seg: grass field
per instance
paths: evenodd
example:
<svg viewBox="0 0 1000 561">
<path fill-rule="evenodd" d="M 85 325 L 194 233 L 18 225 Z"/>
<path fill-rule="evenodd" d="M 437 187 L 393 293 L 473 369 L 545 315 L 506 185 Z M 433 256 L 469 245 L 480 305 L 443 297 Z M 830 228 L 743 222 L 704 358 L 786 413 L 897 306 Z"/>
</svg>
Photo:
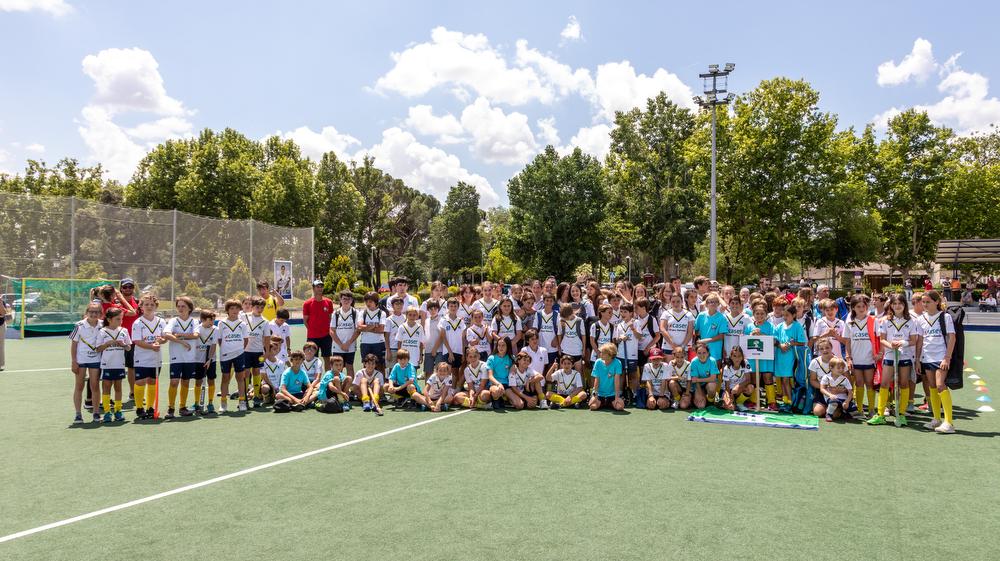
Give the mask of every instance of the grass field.
<svg viewBox="0 0 1000 561">
<path fill-rule="evenodd" d="M 343 446 L 0 543 L 0 559 L 72 560 L 83 558 L 136 559 L 474 559 L 501 560 L 718 559 L 1000 559 L 1000 413 L 977 413 L 979 392 L 970 383 L 955 393 L 957 435 L 937 435 L 920 428 L 821 423 L 819 432 L 688 423 L 684 413 L 632 410 L 622 413 L 575 411 L 428 413 L 388 410 L 383 418 L 355 410 L 338 416 L 311 411 L 278 415 L 266 412 L 137 424 L 130 421 L 116 426 L 73 425 L 67 341 L 62 337 L 7 342 L 7 372 L 0 373 L 0 540 L 8 535 L 430 419 L 437 421 Z M 1000 383 L 999 334 L 969 333 L 967 362 L 989 386 Z M 303 341 L 303 328 L 295 327 L 293 341 Z"/>
</svg>

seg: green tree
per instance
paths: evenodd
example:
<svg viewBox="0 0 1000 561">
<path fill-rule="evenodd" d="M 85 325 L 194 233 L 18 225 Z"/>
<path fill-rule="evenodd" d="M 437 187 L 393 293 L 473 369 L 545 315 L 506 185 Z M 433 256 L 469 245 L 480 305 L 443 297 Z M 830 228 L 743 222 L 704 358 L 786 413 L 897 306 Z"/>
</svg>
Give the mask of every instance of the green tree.
<svg viewBox="0 0 1000 561">
<path fill-rule="evenodd" d="M 240 292 L 253 290 L 255 284 L 248 267 L 241 257 L 236 257 L 234 264 L 230 269 L 227 281 L 225 287 L 225 295 L 227 298 L 232 297 Z"/>
<path fill-rule="evenodd" d="M 322 275 L 326 273 L 326 266 L 336 255 L 351 255 L 365 201 L 354 184 L 351 169 L 337 158 L 336 153 L 328 152 L 322 156 L 316 174 L 316 191 L 320 199 L 319 218 L 315 233 L 314 245 L 317 263 L 321 264 L 318 273 Z"/>
<path fill-rule="evenodd" d="M 479 196 L 474 186 L 460 182 L 450 189 L 442 212 L 432 220 L 430 232 L 430 257 L 434 267 L 452 273 L 468 266 L 473 266 L 480 262 L 482 247 L 478 228 L 480 224 Z"/>
<path fill-rule="evenodd" d="M 561 158 L 553 147 L 549 146 L 508 183 L 511 217 L 510 229 L 513 254 L 525 256 L 524 263 L 531 274 L 551 274 L 559 278 L 566 278 L 582 263 L 595 262 L 600 256 L 598 226 L 604 215 L 605 191 L 603 172 L 599 161 L 578 149 Z"/>
<path fill-rule="evenodd" d="M 412 255 L 407 254 L 398 259 L 396 263 L 395 274 L 406 277 L 410 280 L 412 285 L 417 285 L 428 280 L 426 268 L 423 266 L 422 262 Z"/>
<path fill-rule="evenodd" d="M 319 205 L 320 197 L 317 191 L 311 162 L 301 156 L 299 147 L 291 140 L 283 140 L 275 135 L 264 141 L 264 170 L 262 180 L 252 193 L 251 214 L 253 218 L 272 224 L 299 227 L 307 227 L 316 226 L 320 220 Z"/>
<path fill-rule="evenodd" d="M 486 259 L 485 270 L 486 277 L 492 280 L 504 283 L 509 282 L 521 275 L 521 269 L 516 262 L 504 254 L 500 247 L 495 247 L 489 251 Z"/>
<path fill-rule="evenodd" d="M 352 289 L 357 279 L 357 272 L 353 267 L 350 258 L 344 255 L 338 255 L 332 259 L 327 268 L 327 272 L 324 278 L 324 290 L 329 293 L 339 289 L 337 287 L 341 278 L 346 280 L 348 284 L 348 289 Z"/>
</svg>

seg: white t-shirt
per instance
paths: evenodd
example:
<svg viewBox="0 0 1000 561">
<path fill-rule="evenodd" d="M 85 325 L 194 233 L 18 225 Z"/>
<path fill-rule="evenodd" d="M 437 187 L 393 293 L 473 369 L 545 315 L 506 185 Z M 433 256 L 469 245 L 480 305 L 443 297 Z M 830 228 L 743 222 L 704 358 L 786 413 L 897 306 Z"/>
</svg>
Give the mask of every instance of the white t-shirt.
<svg viewBox="0 0 1000 561">
<path fill-rule="evenodd" d="M 845 396 L 852 391 L 853 387 L 847 376 L 834 377 L 832 373 L 830 374 L 824 374 L 820 380 L 821 387 L 833 388 L 840 387 L 845 389 L 846 393 L 840 394 Z"/>
<path fill-rule="evenodd" d="M 424 332 L 423 327 L 419 322 L 411 326 L 404 322 L 398 329 L 396 333 L 396 340 L 400 349 L 406 349 L 410 354 L 412 364 L 419 369 L 420 361 L 422 354 L 421 349 L 424 339 Z"/>
<path fill-rule="evenodd" d="M 661 341 L 661 348 L 672 352 L 674 347 L 681 346 L 687 336 L 688 331 L 695 319 L 693 315 L 688 311 L 683 309 L 679 312 L 674 312 L 672 308 L 661 313 L 660 321 L 666 324 L 667 337 Z"/>
<path fill-rule="evenodd" d="M 923 342 L 921 358 L 921 362 L 930 363 L 939 363 L 944 360 L 947 349 L 947 336 L 955 333 L 954 323 L 950 313 L 945 315 L 945 324 L 947 332 L 942 335 L 941 328 L 940 317 L 941 312 L 931 315 L 926 312 L 921 316 L 920 326 L 923 337 Z"/>
<path fill-rule="evenodd" d="M 171 341 L 169 344 L 169 364 L 193 363 L 196 362 L 196 355 L 197 349 L 195 340 L 183 340 L 190 348 L 186 350 L 181 342 L 175 342 Z M 173 317 L 167 322 L 166 332 L 175 335 L 187 335 L 194 334 L 197 322 L 193 317 L 189 317 L 187 321 L 183 321 L 180 317 Z"/>
<path fill-rule="evenodd" d="M 403 301 L 403 309 L 404 315 L 408 308 L 412 307 L 419 308 L 419 303 L 416 297 L 408 293 L 407 293 L 402 297 Z M 387 307 L 391 310 L 393 301 L 400 298 L 398 295 L 394 294 L 386 300 Z"/>
<path fill-rule="evenodd" d="M 731 311 L 723 315 L 726 319 L 728 332 L 724 335 L 724 353 L 726 357 L 729 357 L 731 350 L 735 347 L 740 345 L 741 337 L 744 333 L 745 326 L 753 322 L 751 318 L 742 313 L 742 310 L 738 310 L 734 316 Z"/>
<path fill-rule="evenodd" d="M 553 381 L 556 385 L 556 393 L 563 396 L 568 395 L 571 390 L 575 388 L 582 388 L 583 384 L 581 374 L 573 368 L 567 371 L 560 368 L 553 375 Z"/>
<path fill-rule="evenodd" d="M 606 324 L 598 321 L 591 324 L 589 336 L 597 343 L 597 348 L 592 349 L 591 356 L 591 361 L 596 361 L 598 357 L 597 351 L 600 346 L 613 340 L 615 335 L 615 325 L 608 323 Z"/>
<path fill-rule="evenodd" d="M 550 349 L 554 347 L 553 343 L 558 333 L 558 325 L 560 320 L 558 315 L 554 310 L 551 314 L 547 314 L 542 310 L 535 313 L 535 318 L 533 326 L 539 332 L 539 345 Z"/>
<path fill-rule="evenodd" d="M 263 362 L 261 369 L 261 373 L 265 375 L 271 387 L 276 389 L 280 387 L 280 381 L 286 367 L 283 361 L 273 360 L 268 359 Z"/>
<path fill-rule="evenodd" d="M 915 323 L 906 318 L 899 319 L 894 318 L 882 321 L 878 326 L 878 332 L 881 337 L 890 342 L 903 341 L 905 346 L 899 349 L 899 356 L 900 360 L 914 360 L 914 347 L 910 345 L 910 337 L 917 334 Z M 894 359 L 894 353 L 892 349 L 886 348 L 885 359 L 890 360 Z"/>
<path fill-rule="evenodd" d="M 102 370 L 116 369 L 119 370 L 125 369 L 125 347 L 114 345 L 110 345 L 101 352 L 100 364 Z M 124 342 L 126 346 L 131 345 L 132 341 L 127 331 L 123 328 L 119 327 L 116 331 L 104 328 L 99 331 L 97 339 L 97 347 L 109 341 L 113 341 L 118 340 Z"/>
<path fill-rule="evenodd" d="M 447 354 L 450 347 L 451 352 L 459 356 L 464 355 L 463 343 L 462 339 L 466 326 L 464 320 L 456 315 L 455 320 L 448 317 L 442 318 L 439 322 L 439 332 L 443 334 L 444 340 L 439 352 Z"/>
<path fill-rule="evenodd" d="M 270 336 L 270 325 L 267 319 L 263 318 L 262 316 L 250 315 L 245 322 L 248 328 L 247 335 L 249 342 L 246 348 L 246 352 L 257 353 L 264 353 L 264 339 Z"/>
<path fill-rule="evenodd" d="M 367 369 L 362 368 L 356 372 L 352 381 L 352 385 L 360 387 L 363 380 L 367 378 L 370 387 L 377 380 L 380 384 L 384 384 L 384 374 L 376 369 L 369 375 Z"/>
<path fill-rule="evenodd" d="M 484 325 L 480 326 L 476 326 L 475 324 L 470 324 L 465 333 L 466 342 L 470 345 L 474 345 L 480 353 L 490 353 L 490 343 L 487 336 L 487 332 L 488 328 Z"/>
<path fill-rule="evenodd" d="M 400 326 L 404 325 L 406 322 L 405 316 L 401 315 L 390 315 L 385 318 L 384 327 L 385 332 L 389 334 L 389 348 L 392 350 L 397 350 L 399 346 L 396 338 Z"/>
<path fill-rule="evenodd" d="M 153 344 L 157 337 L 161 337 L 167 324 L 160 318 L 155 316 L 152 320 L 148 320 L 144 317 L 137 318 L 132 327 L 131 339 L 133 342 L 138 341 L 142 341 L 148 344 Z M 161 352 L 139 347 L 136 347 L 134 353 L 134 367 L 160 367 L 162 364 L 162 359 Z"/>
<path fill-rule="evenodd" d="M 99 319 L 96 324 L 92 326 L 85 320 L 81 320 L 75 324 L 74 328 L 70 336 L 70 341 L 77 341 L 77 346 L 75 359 L 78 364 L 96 364 L 101 362 L 102 356 L 95 349 L 101 344 L 97 342 L 100 337 L 100 333 L 102 329 L 102 323 Z"/>
<path fill-rule="evenodd" d="M 808 367 L 808 371 L 815 373 L 817 380 L 822 380 L 823 377 L 832 373 L 832 372 L 829 362 L 823 362 L 819 356 L 813 358 Z"/>
<path fill-rule="evenodd" d="M 330 325 L 331 329 L 334 330 L 341 342 L 346 342 L 351 340 L 357 330 L 358 314 L 358 310 L 351 308 L 345 312 L 342 307 L 336 309 L 331 316 Z M 332 348 L 332 352 L 337 353 L 346 353 L 355 352 L 356 348 L 356 340 L 342 346 L 334 342 Z"/>
<path fill-rule="evenodd" d="M 744 364 L 735 366 L 728 364 L 724 365 L 722 374 L 725 387 L 731 389 L 744 380 L 751 371 L 750 367 L 745 362 Z"/>
<path fill-rule="evenodd" d="M 475 308 L 475 301 L 471 304 L 467 305 L 460 301 L 457 312 L 457 316 L 463 320 L 466 326 L 471 325 L 471 319 L 472 313 Z"/>
<path fill-rule="evenodd" d="M 663 382 L 670 378 L 670 369 L 667 362 L 662 363 L 659 368 L 655 367 L 651 361 L 644 366 L 641 378 L 642 383 L 649 382 L 652 384 L 653 392 L 653 396 L 657 397 L 667 395 L 668 392 L 663 388 Z"/>
<path fill-rule="evenodd" d="M 503 317 L 498 314 L 493 317 L 490 326 L 491 333 L 499 337 L 507 337 L 513 340 L 517 332 L 522 331 L 522 323 L 520 319 L 515 316 L 513 319 L 509 317 Z"/>
<path fill-rule="evenodd" d="M 324 369 L 323 360 L 319 357 L 314 357 L 311 359 L 306 359 L 303 361 L 302 370 L 307 376 L 312 383 L 315 379 L 323 374 Z"/>
<path fill-rule="evenodd" d="M 523 388 L 537 373 L 529 367 L 526 371 L 521 371 L 515 366 L 510 370 L 509 379 L 509 387 Z"/>
<path fill-rule="evenodd" d="M 812 337 L 821 337 L 828 331 L 832 329 L 843 338 L 846 327 L 845 322 L 839 318 L 835 318 L 831 321 L 824 317 L 814 320 L 812 327 L 812 333 L 808 334 Z M 840 341 L 832 337 L 829 338 L 832 345 L 833 355 L 839 357 L 843 356 L 842 345 Z"/>
<path fill-rule="evenodd" d="M 560 352 L 573 356 L 581 356 L 583 352 L 583 341 L 582 337 L 584 332 L 583 320 L 574 316 L 570 321 L 560 320 L 559 324 L 558 333 L 560 337 Z"/>
<path fill-rule="evenodd" d="M 453 380 L 450 373 L 442 377 L 435 373 L 427 379 L 427 384 L 428 394 L 431 399 L 438 399 L 442 394 L 447 395 L 453 391 L 452 388 Z"/>
<path fill-rule="evenodd" d="M 626 360 L 638 360 L 638 341 L 633 329 L 633 321 L 621 321 L 615 327 L 615 339 L 617 340 L 618 358 Z"/>
<path fill-rule="evenodd" d="M 288 362 L 289 356 L 289 352 L 287 347 L 287 343 L 290 339 L 291 329 L 287 321 L 280 325 L 275 321 L 271 321 L 269 327 L 271 337 L 280 337 L 281 341 L 281 347 L 276 357 L 282 363 Z"/>
<path fill-rule="evenodd" d="M 638 340 L 638 349 L 643 350 L 651 343 L 654 338 L 653 334 L 650 333 L 650 326 L 652 329 L 653 333 L 659 333 L 659 328 L 658 321 L 649 314 L 641 318 L 636 315 L 633 321 L 637 329 L 641 334 Z"/>
<path fill-rule="evenodd" d="M 219 329 L 214 325 L 206 328 L 200 324 L 195 327 L 195 333 L 199 339 L 194 340 L 195 346 L 195 362 L 204 363 L 210 359 L 214 362 L 218 353 L 214 346 L 219 342 Z"/>
<path fill-rule="evenodd" d="M 611 324 L 616 326 L 618 323 L 622 321 L 622 317 L 620 309 L 612 308 L 611 316 L 609 320 Z"/>
<path fill-rule="evenodd" d="M 368 326 L 373 325 L 385 325 L 386 313 L 381 309 L 376 307 L 374 311 L 366 308 L 360 311 L 358 321 Z M 381 333 L 374 333 L 365 331 L 360 334 L 358 341 L 362 344 L 368 345 L 375 344 L 384 344 L 384 331 Z"/>
<path fill-rule="evenodd" d="M 469 391 L 476 391 L 484 380 L 488 380 L 488 372 L 485 361 L 480 361 L 475 368 L 468 364 L 464 369 L 464 380 Z"/>
<path fill-rule="evenodd" d="M 244 341 L 249 337 L 249 329 L 248 325 L 245 321 L 239 320 L 232 323 L 228 318 L 220 320 L 218 324 L 220 347 L 220 360 L 225 361 L 232 360 L 241 355 L 244 351 Z"/>
<path fill-rule="evenodd" d="M 679 378 L 681 383 L 685 383 L 690 380 L 690 362 L 685 360 L 682 365 L 676 365 L 674 361 L 672 360 L 665 363 L 668 370 L 668 374 L 670 378 Z"/>
<path fill-rule="evenodd" d="M 489 302 L 481 298 L 473 303 L 472 308 L 482 310 L 484 317 L 484 323 L 488 325 L 492 322 L 493 316 L 499 311 L 499 300 L 493 300 Z"/>
<path fill-rule="evenodd" d="M 435 348 L 441 336 L 440 326 L 441 320 L 441 316 L 439 315 L 434 317 L 427 317 L 424 321 L 424 331 L 426 339 L 424 353 L 431 353 Z M 436 352 L 440 352 L 444 348 L 443 342 Z"/>
<path fill-rule="evenodd" d="M 548 361 L 548 352 L 547 348 L 540 346 L 535 350 L 532 350 L 530 346 L 527 346 L 521 349 L 531 357 L 531 363 L 529 367 L 530 369 L 540 373 L 545 372 Z"/>
<path fill-rule="evenodd" d="M 845 335 L 850 341 L 851 358 L 854 365 L 873 365 L 875 361 L 871 339 L 868 332 L 867 323 L 868 315 L 862 318 L 846 322 Z"/>
</svg>

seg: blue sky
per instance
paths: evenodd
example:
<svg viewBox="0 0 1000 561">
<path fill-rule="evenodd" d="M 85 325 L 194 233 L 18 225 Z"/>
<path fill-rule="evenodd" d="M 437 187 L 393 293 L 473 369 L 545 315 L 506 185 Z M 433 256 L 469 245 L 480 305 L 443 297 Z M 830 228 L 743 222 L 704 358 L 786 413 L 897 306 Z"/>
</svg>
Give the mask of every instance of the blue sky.
<svg viewBox="0 0 1000 561">
<path fill-rule="evenodd" d="M 276 133 L 296 139 L 312 157 L 332 148 L 346 159 L 372 153 L 378 164 L 414 187 L 444 197 L 448 186 L 461 179 L 477 185 L 484 205 L 506 204 L 506 181 L 547 143 L 566 151 L 576 145 L 600 156 L 607 150 L 607 128 L 614 110 L 633 106 L 660 89 L 684 105 L 702 86 L 696 75 L 712 63 L 736 62 L 729 88 L 737 93 L 775 75 L 806 79 L 821 92 L 821 108 L 839 114 L 843 127 L 883 121 L 893 111 L 912 106 L 926 107 L 934 120 L 967 134 L 1000 120 L 1000 102 L 989 89 L 989 78 L 998 75 L 994 29 L 1000 10 L 991 4 L 910 2 L 765 3 L 715 2 L 712 16 L 693 3 L 590 2 L 511 2 L 477 5 L 467 2 L 268 3 L 258 2 L 125 2 L 65 0 L 0 0 L 0 170 L 18 172 L 29 157 L 54 162 L 65 155 L 105 164 L 111 176 L 126 181 L 143 152 L 163 139 L 197 134 L 200 129 L 233 127 L 256 139 Z"/>
</svg>

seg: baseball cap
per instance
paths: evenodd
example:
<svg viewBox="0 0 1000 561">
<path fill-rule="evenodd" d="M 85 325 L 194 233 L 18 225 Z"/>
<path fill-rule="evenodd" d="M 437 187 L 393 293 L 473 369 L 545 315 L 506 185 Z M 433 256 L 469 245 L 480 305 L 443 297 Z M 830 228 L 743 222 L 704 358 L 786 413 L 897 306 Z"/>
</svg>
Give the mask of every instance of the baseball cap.
<svg viewBox="0 0 1000 561">
<path fill-rule="evenodd" d="M 130 285 L 134 287 L 135 283 L 133 279 L 128 277 L 126 277 L 120 280 L 120 286 Z"/>
<path fill-rule="evenodd" d="M 317 279 L 313 281 L 312 286 L 322 286 L 324 285 L 323 281 Z"/>
<path fill-rule="evenodd" d="M 649 352 L 649 358 L 650 360 L 658 358 L 663 358 L 663 353 L 661 349 L 657 347 L 653 347 Z"/>
</svg>

